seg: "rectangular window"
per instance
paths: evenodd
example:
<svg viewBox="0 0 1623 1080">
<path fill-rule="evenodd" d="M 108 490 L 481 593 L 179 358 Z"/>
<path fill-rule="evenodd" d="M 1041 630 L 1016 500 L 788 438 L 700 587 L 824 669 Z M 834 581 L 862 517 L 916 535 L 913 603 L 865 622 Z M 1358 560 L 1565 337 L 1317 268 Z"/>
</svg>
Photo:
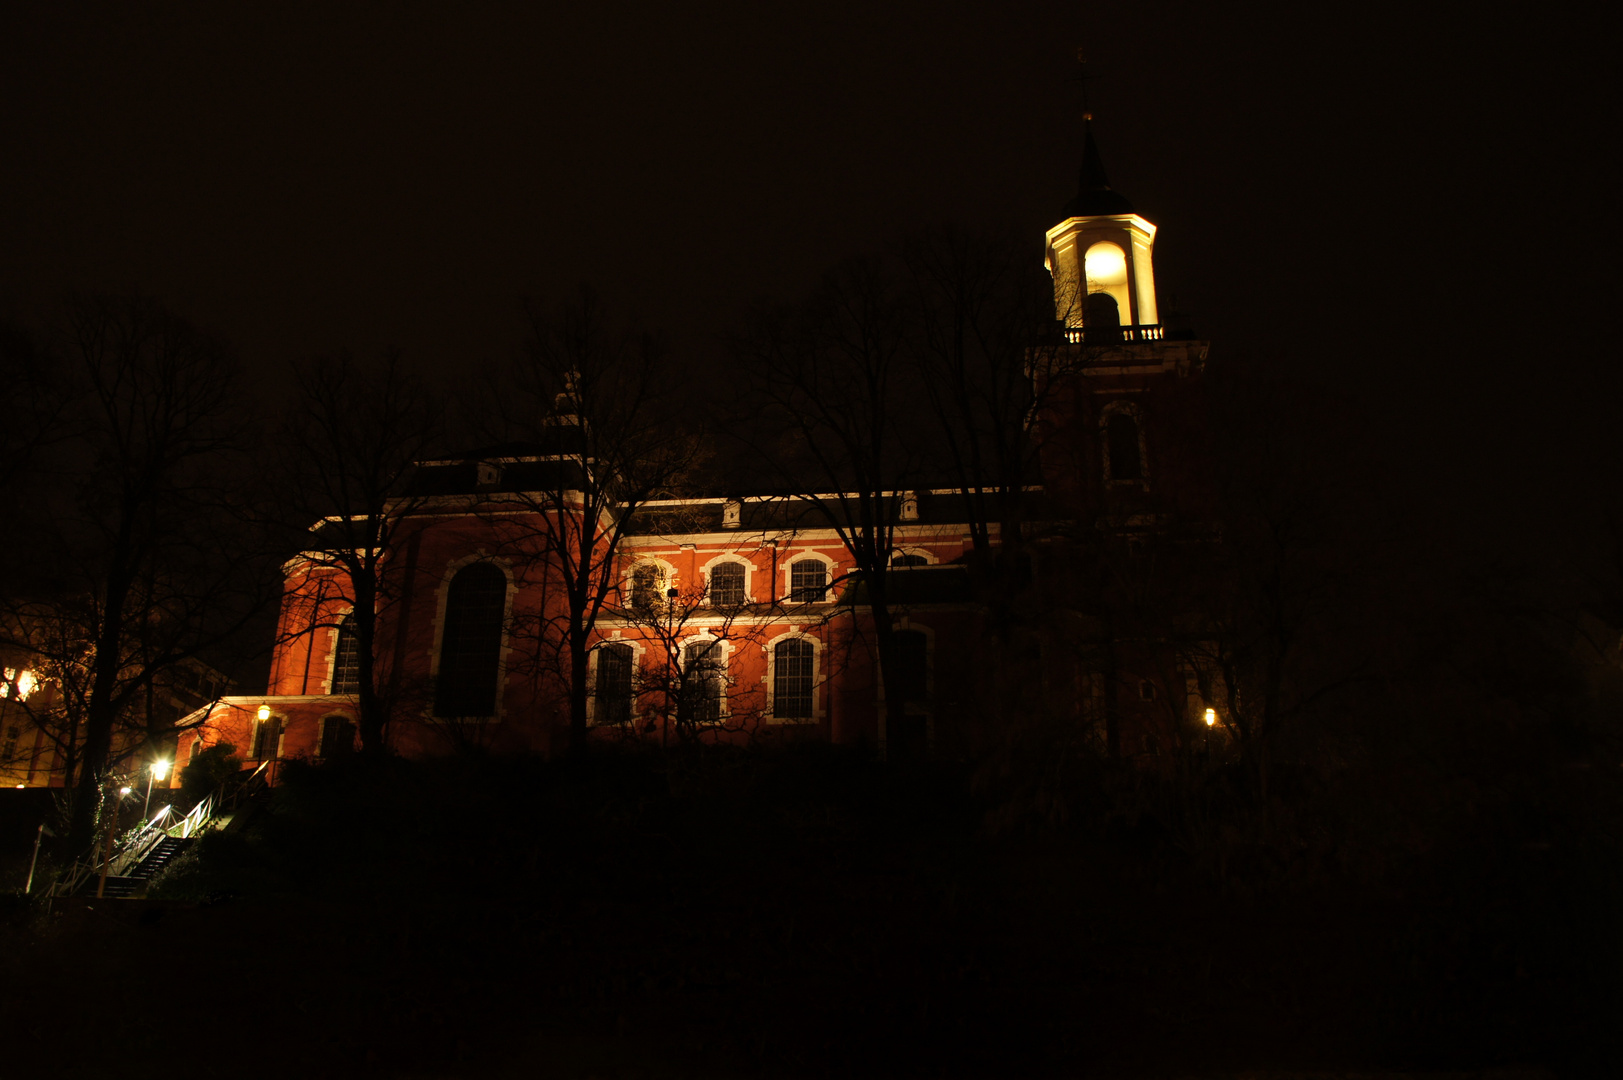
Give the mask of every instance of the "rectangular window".
<svg viewBox="0 0 1623 1080">
<path fill-rule="evenodd" d="M 274 717 L 268 720 L 255 721 L 252 744 L 252 757 L 257 760 L 265 760 L 277 758 L 279 752 L 278 747 L 281 731 L 281 721 Z"/>
<path fill-rule="evenodd" d="M 821 602 L 826 598 L 828 579 L 827 565 L 820 560 L 807 558 L 794 562 L 791 566 L 791 585 L 790 598 L 792 602 Z"/>
<path fill-rule="evenodd" d="M 631 715 L 633 651 L 629 644 L 609 644 L 599 648 L 596 653 L 597 666 L 595 692 L 595 721 L 599 724 L 623 724 L 629 722 Z"/>
<path fill-rule="evenodd" d="M 722 646 L 716 641 L 701 641 L 687 646 L 684 651 L 683 705 L 691 723 L 713 723 L 721 720 L 724 697 L 724 671 Z"/>
<path fill-rule="evenodd" d="M 339 626 L 334 661 L 331 694 L 357 694 L 360 689 L 360 658 L 353 614 L 344 617 Z"/>
<path fill-rule="evenodd" d="M 800 719 L 813 717 L 814 661 L 814 645 L 803 639 L 790 639 L 777 643 L 773 653 L 773 715 L 782 718 Z"/>
<path fill-rule="evenodd" d="M 928 697 L 928 683 L 929 661 L 928 639 L 924 633 L 913 630 L 903 630 L 895 632 L 893 644 L 895 670 L 888 688 L 895 693 L 905 702 L 924 702 Z"/>
<path fill-rule="evenodd" d="M 354 726 L 347 718 L 334 716 L 324 718 L 322 722 L 319 756 L 329 758 L 343 755 L 353 750 L 354 738 Z"/>
<path fill-rule="evenodd" d="M 710 596 L 711 604 L 716 607 L 736 607 L 745 603 L 745 582 L 746 576 L 744 564 L 734 562 L 725 562 L 712 567 L 710 574 Z"/>
</svg>

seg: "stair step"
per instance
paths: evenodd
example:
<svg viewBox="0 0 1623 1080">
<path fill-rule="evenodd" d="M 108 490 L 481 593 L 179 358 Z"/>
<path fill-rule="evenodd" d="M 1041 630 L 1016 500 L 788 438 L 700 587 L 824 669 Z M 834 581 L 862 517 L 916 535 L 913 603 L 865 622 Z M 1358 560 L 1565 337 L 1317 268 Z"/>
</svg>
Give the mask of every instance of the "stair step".
<svg viewBox="0 0 1623 1080">
<path fill-rule="evenodd" d="M 131 898 L 146 884 L 142 880 L 131 877 L 109 876 L 106 880 L 103 898 Z M 99 885 L 99 877 L 93 876 L 88 879 L 79 894 L 95 898 Z"/>
</svg>

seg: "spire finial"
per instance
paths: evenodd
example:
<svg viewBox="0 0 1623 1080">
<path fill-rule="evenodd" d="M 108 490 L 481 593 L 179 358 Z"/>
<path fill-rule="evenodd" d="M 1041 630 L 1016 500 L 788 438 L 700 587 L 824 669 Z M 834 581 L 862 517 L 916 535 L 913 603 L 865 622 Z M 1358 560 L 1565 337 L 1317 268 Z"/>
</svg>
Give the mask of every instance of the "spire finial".
<svg viewBox="0 0 1623 1080">
<path fill-rule="evenodd" d="M 1092 116 L 1088 99 L 1088 83 L 1091 77 L 1088 68 L 1084 49 L 1079 45 L 1076 50 L 1076 57 L 1078 65 L 1078 79 L 1081 89 L 1081 99 L 1084 122 L 1091 122 Z"/>
<path fill-rule="evenodd" d="M 1084 216 L 1132 213 L 1131 203 L 1118 193 L 1111 189 L 1091 127 L 1093 115 L 1089 105 L 1089 85 L 1091 77 L 1083 48 L 1078 47 L 1076 53 L 1083 110 L 1082 159 L 1077 196 L 1065 209 L 1066 216 Z"/>
</svg>

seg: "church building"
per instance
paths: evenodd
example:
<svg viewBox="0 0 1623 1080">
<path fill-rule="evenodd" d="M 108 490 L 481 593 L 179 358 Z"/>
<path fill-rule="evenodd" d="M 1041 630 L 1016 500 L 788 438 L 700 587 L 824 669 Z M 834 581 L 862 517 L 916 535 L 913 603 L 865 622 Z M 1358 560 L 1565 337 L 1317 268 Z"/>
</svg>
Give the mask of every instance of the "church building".
<svg viewBox="0 0 1623 1080">
<path fill-rule="evenodd" d="M 874 622 L 854 559 L 825 509 L 792 496 L 730 492 L 640 504 L 624 521 L 589 646 L 587 721 L 591 738 L 672 744 L 684 740 L 805 740 L 865 745 L 891 760 L 939 754 L 986 719 L 980 666 L 988 615 L 971 584 L 970 532 L 954 490 L 940 487 L 891 492 L 887 589 L 893 629 L 891 678 L 880 679 Z M 1111 585 L 1088 568 L 1102 544 L 1123 550 L 1205 513 L 1196 385 L 1208 345 L 1167 331 L 1160 319 L 1153 260 L 1156 227 L 1109 185 L 1090 127 L 1086 131 L 1079 189 L 1043 240 L 1055 298 L 1055 340 L 1033 355 L 1029 377 L 1047 382 L 1036 424 L 1044 485 L 1028 494 L 1033 593 L 1072 597 L 1068 631 L 1035 643 L 1050 693 L 1078 718 L 1108 712 L 1111 753 L 1154 753 L 1158 726 L 1201 715 L 1206 706 L 1189 671 L 1165 669 L 1108 618 Z M 571 736 L 565 671 L 547 628 L 562 624 L 559 572 L 542 549 L 527 557 L 510 541 L 526 531 L 527 486 L 553 482 L 559 470 L 590 468 L 567 437 L 572 418 L 561 408 L 555 445 L 508 448 L 420 464 L 400 507 L 394 586 L 379 607 L 374 662 L 391 704 L 387 746 L 407 756 L 442 754 L 473 745 L 494 751 L 562 752 Z M 176 750 L 181 765 L 209 746 L 228 744 L 251 763 L 333 758 L 357 748 L 361 659 L 343 575 L 315 552 L 285 565 L 285 598 L 266 693 L 225 697 L 193 717 Z"/>
</svg>

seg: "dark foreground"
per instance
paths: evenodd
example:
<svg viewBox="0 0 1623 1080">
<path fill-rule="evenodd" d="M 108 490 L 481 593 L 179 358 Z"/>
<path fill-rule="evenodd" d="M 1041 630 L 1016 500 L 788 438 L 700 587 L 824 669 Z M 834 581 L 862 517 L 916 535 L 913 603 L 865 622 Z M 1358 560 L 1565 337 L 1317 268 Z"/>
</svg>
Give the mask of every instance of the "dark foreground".
<svg viewBox="0 0 1623 1080">
<path fill-rule="evenodd" d="M 60 902 L 49 916 L 15 902 L 4 932 L 6 1075 L 235 1076 L 1149 1076 L 1506 1070 L 1528 1076 L 1599 1073 L 1616 1060 L 1617 932 L 1595 924 L 1596 901 L 1547 851 L 1456 850 L 1361 883 L 1257 854 L 1257 867 L 1215 871 L 1142 826 L 986 830 L 986 798 L 968 795 L 960 777 L 897 773 L 840 755 L 768 758 L 608 759 L 560 767 L 527 762 L 387 763 L 297 774 L 240 834 L 210 837 L 149 902 Z"/>
</svg>

